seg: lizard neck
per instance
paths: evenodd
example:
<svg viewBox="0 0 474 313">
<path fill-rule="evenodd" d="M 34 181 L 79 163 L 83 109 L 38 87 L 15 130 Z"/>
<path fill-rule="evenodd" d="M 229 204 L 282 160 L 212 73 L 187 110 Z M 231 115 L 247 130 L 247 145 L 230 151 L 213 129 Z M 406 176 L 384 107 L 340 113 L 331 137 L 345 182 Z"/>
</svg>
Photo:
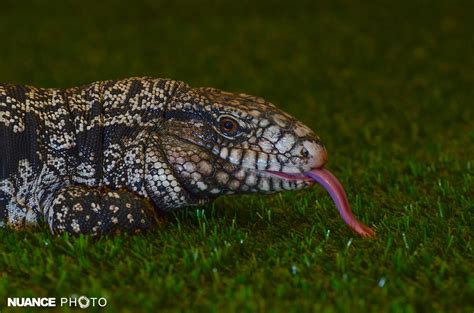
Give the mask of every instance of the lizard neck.
<svg viewBox="0 0 474 313">
<path fill-rule="evenodd" d="M 177 90 L 186 84 L 181 82 L 164 79 L 155 79 L 146 77 L 98 82 L 85 86 L 66 90 L 68 97 L 68 105 L 73 116 L 77 147 L 76 153 L 78 162 L 73 178 L 75 182 L 93 186 L 107 186 L 113 188 L 131 188 L 135 190 L 139 184 L 136 179 L 132 177 L 132 173 L 137 173 L 139 167 L 143 168 L 144 156 L 142 151 L 146 143 L 141 142 L 145 132 L 159 128 L 164 108 L 169 100 Z M 128 161 L 131 158 L 135 158 L 136 163 Z"/>
</svg>

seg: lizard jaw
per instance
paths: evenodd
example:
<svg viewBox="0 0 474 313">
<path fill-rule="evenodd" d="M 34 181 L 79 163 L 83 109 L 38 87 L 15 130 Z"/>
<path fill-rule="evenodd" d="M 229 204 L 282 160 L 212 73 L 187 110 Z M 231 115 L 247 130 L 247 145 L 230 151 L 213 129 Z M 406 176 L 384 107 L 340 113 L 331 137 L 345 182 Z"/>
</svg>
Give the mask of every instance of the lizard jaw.
<svg viewBox="0 0 474 313">
<path fill-rule="evenodd" d="M 304 173 L 288 173 L 276 171 L 266 170 L 261 172 L 266 173 L 271 176 L 276 177 L 280 179 L 292 181 L 314 181 L 313 179 Z"/>
</svg>

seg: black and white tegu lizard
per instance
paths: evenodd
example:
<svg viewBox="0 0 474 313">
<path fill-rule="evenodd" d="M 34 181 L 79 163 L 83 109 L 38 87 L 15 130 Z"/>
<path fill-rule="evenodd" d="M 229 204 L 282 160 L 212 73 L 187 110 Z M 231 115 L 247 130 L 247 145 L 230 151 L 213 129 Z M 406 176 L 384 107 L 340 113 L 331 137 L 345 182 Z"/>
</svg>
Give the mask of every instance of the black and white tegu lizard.
<svg viewBox="0 0 474 313">
<path fill-rule="evenodd" d="M 338 190 L 328 173 L 321 169 L 327 160 L 327 153 L 319 138 L 308 127 L 261 98 L 244 94 L 230 93 L 211 88 L 193 88 L 180 81 L 144 77 L 98 82 L 81 87 L 66 89 L 44 89 L 27 86 L 0 84 L 0 223 L 17 229 L 45 220 L 54 234 L 66 232 L 98 235 L 123 231 L 134 232 L 153 228 L 156 224 L 156 212 L 167 212 L 181 207 L 205 203 L 220 195 L 229 194 L 266 193 L 300 189 L 313 184 L 312 175 L 333 185 L 332 190 Z M 368 228 L 358 232 L 370 236 Z M 350 226 L 355 229 L 362 224 Z"/>
</svg>

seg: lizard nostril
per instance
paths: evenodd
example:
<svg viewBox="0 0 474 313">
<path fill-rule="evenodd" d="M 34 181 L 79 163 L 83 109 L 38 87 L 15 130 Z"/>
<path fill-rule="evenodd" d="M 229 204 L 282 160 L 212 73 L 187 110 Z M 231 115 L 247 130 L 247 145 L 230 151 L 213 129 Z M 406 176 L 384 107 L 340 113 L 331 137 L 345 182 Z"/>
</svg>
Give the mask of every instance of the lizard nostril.
<svg viewBox="0 0 474 313">
<path fill-rule="evenodd" d="M 304 158 L 308 158 L 309 156 L 309 152 L 304 146 L 301 150 L 301 156 Z"/>
</svg>

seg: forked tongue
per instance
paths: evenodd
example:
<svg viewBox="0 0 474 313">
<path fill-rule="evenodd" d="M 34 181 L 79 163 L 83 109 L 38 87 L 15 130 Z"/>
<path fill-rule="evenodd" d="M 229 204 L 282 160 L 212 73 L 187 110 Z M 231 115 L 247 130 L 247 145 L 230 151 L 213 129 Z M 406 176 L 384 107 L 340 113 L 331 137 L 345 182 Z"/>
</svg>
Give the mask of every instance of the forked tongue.
<svg viewBox="0 0 474 313">
<path fill-rule="evenodd" d="M 352 212 L 345 192 L 341 184 L 333 174 L 327 170 L 323 169 L 316 169 L 304 174 L 310 177 L 324 187 L 331 197 L 335 203 L 341 216 L 349 227 L 354 231 L 360 235 L 366 237 L 375 237 L 375 232 L 370 228 L 364 224 L 358 221 Z"/>
</svg>

